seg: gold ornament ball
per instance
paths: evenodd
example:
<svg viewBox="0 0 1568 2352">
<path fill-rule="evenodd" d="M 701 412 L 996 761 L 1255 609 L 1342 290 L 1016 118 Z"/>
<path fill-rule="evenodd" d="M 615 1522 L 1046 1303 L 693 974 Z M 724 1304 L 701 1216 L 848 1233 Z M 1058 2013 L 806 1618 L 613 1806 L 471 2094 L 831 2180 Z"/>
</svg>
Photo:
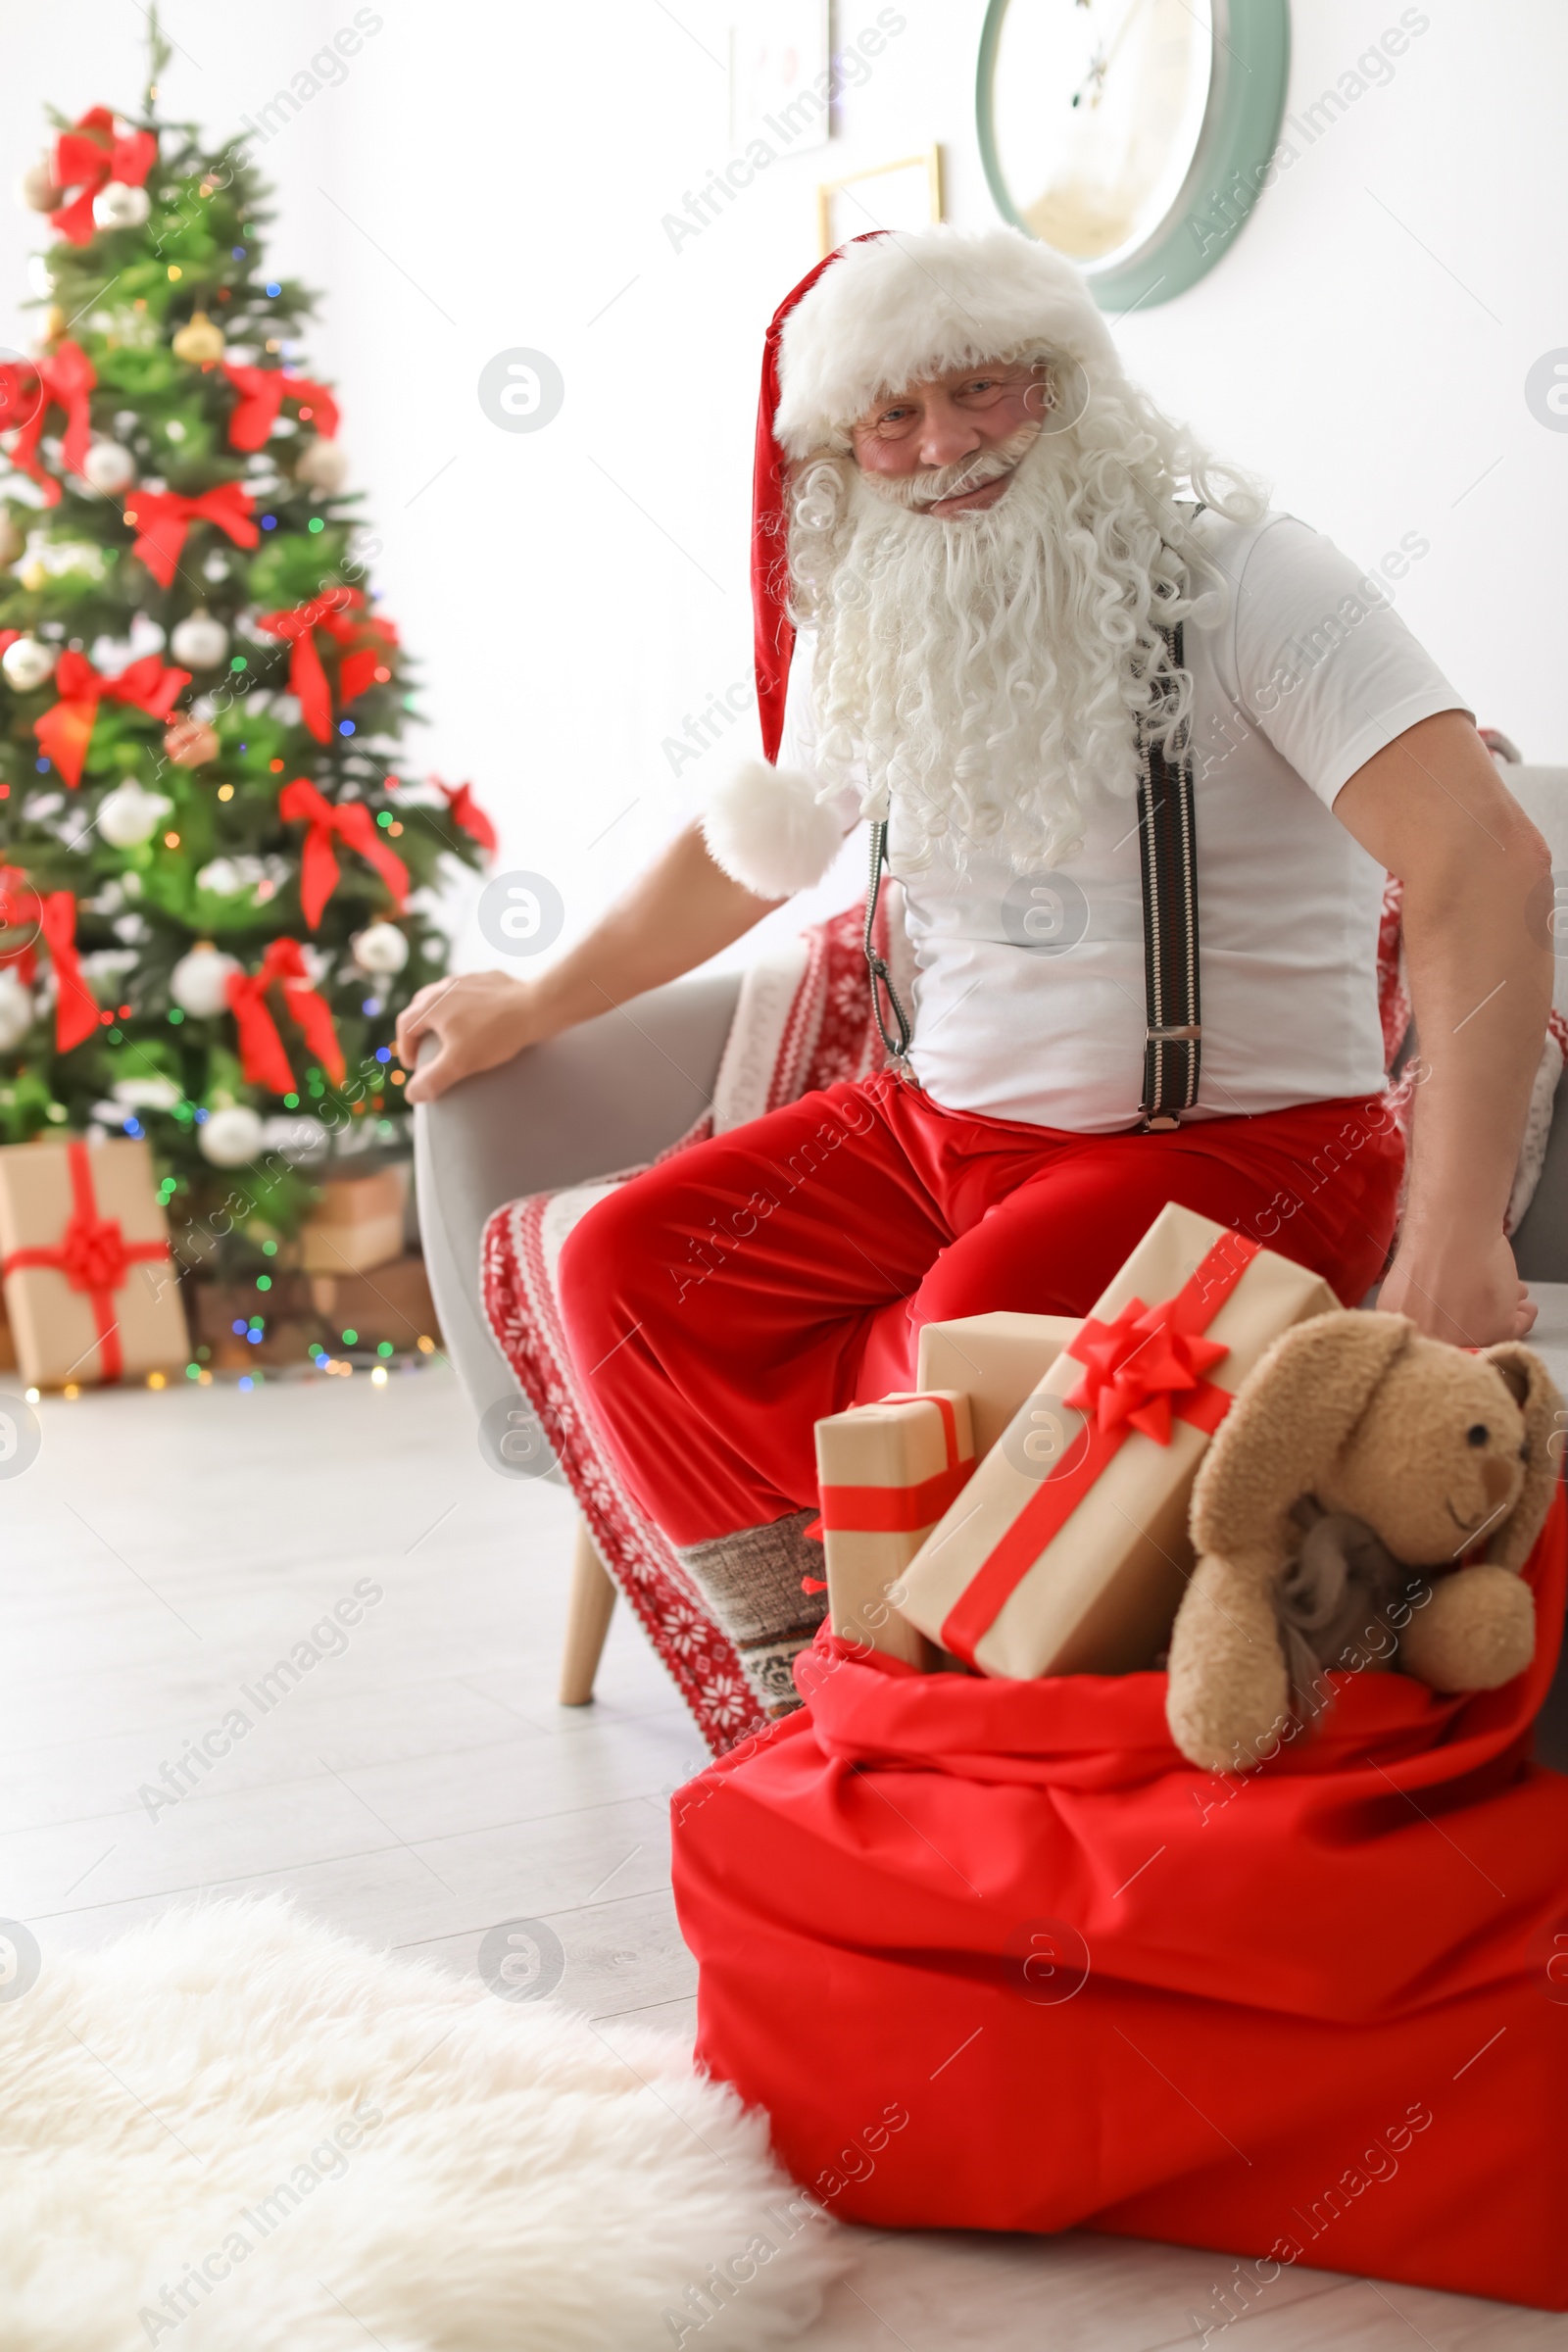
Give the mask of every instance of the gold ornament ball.
<svg viewBox="0 0 1568 2352">
<path fill-rule="evenodd" d="M 172 349 L 177 358 L 194 366 L 220 361 L 224 355 L 225 343 L 221 328 L 213 321 L 205 311 L 197 310 L 187 323 L 174 334 L 172 341 Z"/>
<path fill-rule="evenodd" d="M 63 191 L 55 184 L 53 158 L 47 151 L 20 176 L 19 191 L 23 203 L 29 209 L 43 214 L 60 208 L 64 200 Z"/>
<path fill-rule="evenodd" d="M 43 339 L 46 344 L 53 344 L 63 337 L 70 322 L 63 309 L 57 304 L 51 306 L 45 316 L 43 326 Z"/>
<path fill-rule="evenodd" d="M 216 757 L 220 749 L 219 737 L 213 727 L 207 722 L 188 717 L 174 720 L 165 737 L 165 753 L 175 765 L 188 768 L 198 767 Z"/>
</svg>

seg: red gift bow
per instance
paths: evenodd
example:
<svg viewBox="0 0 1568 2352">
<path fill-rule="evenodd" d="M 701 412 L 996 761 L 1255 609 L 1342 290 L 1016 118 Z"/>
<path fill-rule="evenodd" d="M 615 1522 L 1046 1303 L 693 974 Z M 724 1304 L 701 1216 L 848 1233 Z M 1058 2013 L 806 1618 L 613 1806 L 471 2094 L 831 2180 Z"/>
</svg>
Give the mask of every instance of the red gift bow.
<svg viewBox="0 0 1568 2352">
<path fill-rule="evenodd" d="M 446 800 L 451 815 L 460 828 L 468 833 L 486 852 L 493 853 L 498 849 L 498 838 L 492 821 L 473 800 L 471 784 L 466 782 L 453 788 L 434 778 Z"/>
<path fill-rule="evenodd" d="M 137 533 L 132 551 L 162 587 L 171 587 L 191 521 L 208 520 L 222 530 L 234 544 L 251 549 L 259 542 L 259 529 L 252 519 L 253 504 L 250 491 L 239 482 L 229 480 L 196 497 L 141 489 L 133 492 L 123 511 L 123 518 Z"/>
<path fill-rule="evenodd" d="M 116 137 L 112 111 L 101 106 L 88 110 L 71 130 L 61 133 L 55 149 L 54 179 L 60 190 L 78 189 L 71 202 L 50 216 L 52 227 L 63 237 L 77 246 L 88 244 L 94 235 L 93 199 L 110 180 L 142 186 L 158 154 L 156 134 L 143 129 Z"/>
<path fill-rule="evenodd" d="M 302 606 L 258 616 L 257 627 L 291 644 L 290 690 L 299 699 L 303 721 L 318 742 L 327 743 L 331 734 L 331 699 L 314 633 L 318 629 L 346 650 L 368 633 L 376 643 L 344 651 L 339 673 L 340 700 L 345 706 L 375 681 L 377 671 L 385 666 L 384 650 L 399 643 L 394 624 L 367 613 L 363 593 L 346 586 L 337 586 Z"/>
<path fill-rule="evenodd" d="M 100 701 L 108 699 L 141 710 L 160 721 L 167 719 L 178 695 L 190 681 L 191 672 L 164 664 L 157 654 L 145 655 L 110 678 L 98 672 L 84 655 L 68 648 L 59 658 L 54 680 L 61 699 L 34 723 L 33 730 L 40 747 L 72 789 L 78 786 Z"/>
<path fill-rule="evenodd" d="M 55 406 L 64 411 L 63 456 L 68 470 L 80 473 L 90 446 L 89 395 L 97 380 L 93 366 L 77 344 L 68 338 L 46 356 L 0 364 L 0 430 L 15 425 L 16 435 L 9 462 L 40 486 L 46 507 L 59 503 L 62 496 L 61 484 L 40 463 L 37 453 L 49 410 Z"/>
<path fill-rule="evenodd" d="M 261 449 L 270 437 L 284 398 L 297 399 L 311 408 L 311 420 L 323 438 L 335 439 L 340 419 L 336 402 L 328 388 L 313 380 L 278 369 L 244 366 L 224 361 L 222 372 L 239 397 L 229 420 L 228 436 L 231 447 L 250 453 Z"/>
<path fill-rule="evenodd" d="M 289 1012 L 304 1034 L 305 1045 L 334 1085 L 344 1077 L 345 1065 L 329 1005 L 310 982 L 301 943 L 289 938 L 278 938 L 270 943 L 259 970 L 253 975 L 234 973 L 228 977 L 226 995 L 236 1022 L 244 1078 L 280 1096 L 297 1091 L 283 1044 L 266 998 L 269 987 L 280 983 Z"/>
<path fill-rule="evenodd" d="M 56 1051 L 65 1054 L 82 1042 L 99 1027 L 100 1011 L 83 976 L 74 944 L 76 904 L 73 893 L 64 889 L 41 896 L 33 890 L 24 869 L 0 864 L 0 926 L 32 930 L 48 947 L 56 980 Z M 37 960 L 31 938 L 0 959 L 17 964 L 22 981 L 31 984 Z"/>
<path fill-rule="evenodd" d="M 955 1409 L 949 1396 L 919 1393 L 899 1393 L 883 1398 L 881 1402 L 911 1401 L 934 1403 L 942 1416 L 947 1460 L 944 1470 L 911 1487 L 853 1486 L 822 1486 L 819 1490 L 821 1518 L 806 1531 L 809 1536 L 816 1525 L 830 1532 L 912 1532 L 929 1526 L 941 1518 L 975 1469 L 973 1458 L 959 1458 Z"/>
<path fill-rule="evenodd" d="M 941 1630 L 941 1643 L 972 1668 L 975 1648 L 1012 1594 L 1136 1427 L 1161 1445 L 1169 1444 L 1173 1415 L 1212 1434 L 1230 1408 L 1232 1396 L 1204 1378 L 1204 1370 L 1229 1349 L 1200 1337 L 1260 1249 L 1259 1243 L 1232 1232 L 1220 1238 L 1173 1298 L 1150 1307 L 1133 1298 L 1109 1326 L 1089 1317 L 1066 1350 L 1087 1367 L 1084 1378 L 1062 1402 L 1091 1415 L 1082 1434 L 1083 1451 L 1072 1465 L 1041 1482 L 956 1602 Z"/>
<path fill-rule="evenodd" d="M 278 801 L 279 814 L 287 821 L 305 821 L 309 826 L 301 854 L 300 901 L 309 926 L 314 931 L 338 880 L 339 867 L 333 845 L 334 836 L 367 859 L 384 880 L 399 913 L 405 911 L 409 875 L 405 863 L 383 840 L 364 803 L 329 804 L 307 778 L 297 777 L 283 788 Z"/>
<path fill-rule="evenodd" d="M 132 1263 L 169 1261 L 168 1241 L 126 1242 L 119 1220 L 99 1216 L 87 1147 L 81 1139 L 73 1139 L 68 1146 L 68 1160 L 74 1203 L 58 1246 L 20 1248 L 0 1261 L 0 1277 L 30 1268 L 49 1268 L 63 1272 L 71 1290 L 88 1294 L 96 1325 L 102 1381 L 107 1385 L 121 1380 L 123 1360 L 113 1295 L 124 1287 Z"/>
</svg>

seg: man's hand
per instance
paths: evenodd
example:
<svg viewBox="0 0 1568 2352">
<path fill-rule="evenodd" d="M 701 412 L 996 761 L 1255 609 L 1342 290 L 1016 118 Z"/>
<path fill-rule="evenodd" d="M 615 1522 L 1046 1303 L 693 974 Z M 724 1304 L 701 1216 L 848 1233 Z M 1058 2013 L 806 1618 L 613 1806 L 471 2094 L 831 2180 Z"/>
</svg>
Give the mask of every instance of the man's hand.
<svg viewBox="0 0 1568 2352">
<path fill-rule="evenodd" d="M 400 1060 L 412 1074 L 405 1093 L 414 1103 L 434 1101 L 460 1080 L 504 1062 L 555 1026 L 543 1017 L 536 1002 L 536 986 L 493 970 L 444 979 L 421 987 L 397 1020 L 397 1048 Z M 416 1069 L 419 1040 L 428 1034 L 437 1038 L 439 1051 Z"/>
<path fill-rule="evenodd" d="M 1423 1252 L 1418 1236 L 1403 1239 L 1377 1300 L 1380 1310 L 1406 1314 L 1425 1335 L 1465 1348 L 1487 1347 L 1500 1340 L 1526 1338 L 1539 1313 L 1518 1274 L 1509 1242 L 1499 1235 L 1468 1251 Z"/>
<path fill-rule="evenodd" d="M 1403 933 L 1423 1075 L 1416 1097 L 1411 1174 L 1398 1250 L 1380 1301 L 1434 1337 L 1475 1348 L 1524 1335 L 1535 1319 L 1502 1229 L 1550 1004 L 1553 958 L 1541 913 L 1542 892 L 1550 893 L 1550 855 L 1509 792 L 1466 715 L 1448 710 L 1416 723 L 1353 774 L 1335 801 L 1335 813 L 1378 862 L 1404 881 Z"/>
</svg>

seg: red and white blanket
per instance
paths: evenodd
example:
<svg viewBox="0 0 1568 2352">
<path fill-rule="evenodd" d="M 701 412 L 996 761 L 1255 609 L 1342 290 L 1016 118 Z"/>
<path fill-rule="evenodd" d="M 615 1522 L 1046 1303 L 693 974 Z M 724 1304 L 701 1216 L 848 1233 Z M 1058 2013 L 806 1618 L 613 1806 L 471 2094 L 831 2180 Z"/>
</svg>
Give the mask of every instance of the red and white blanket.
<svg viewBox="0 0 1568 2352">
<path fill-rule="evenodd" d="M 664 1537 L 628 1494 L 607 1456 L 567 1350 L 556 1291 L 556 1271 L 566 1235 L 590 1206 L 638 1170 L 627 1170 L 594 1185 L 524 1198 L 496 1212 L 485 1231 L 482 1253 L 483 1303 L 500 1347 L 550 1439 L 604 1562 L 632 1606 L 715 1754 L 751 1729 L 756 1710 L 738 1657 Z M 759 963 L 746 973 L 710 1111 L 671 1151 L 730 1130 L 813 1089 L 880 1069 L 886 1057 L 871 1012 L 859 908 L 853 906 Z M 1379 995 L 1387 1064 L 1392 1068 L 1410 1025 L 1400 939 L 1400 884 L 1390 880 L 1379 943 Z M 1516 1227 L 1540 1174 L 1568 1030 L 1553 1014 L 1507 1222 Z M 896 884 L 884 889 L 878 942 L 906 1004 L 913 977 Z M 1414 1080 L 1393 1094 L 1401 1124 L 1408 1121 Z"/>
<path fill-rule="evenodd" d="M 486 1229 L 482 1250 L 483 1303 L 496 1338 L 550 1439 L 603 1561 L 632 1606 L 715 1755 L 753 1727 L 757 1707 L 735 1652 L 665 1539 L 623 1487 L 604 1448 L 567 1348 L 557 1297 L 556 1272 L 564 1239 L 588 1208 L 637 1170 L 626 1170 L 603 1183 L 524 1198 L 496 1212 Z M 739 1126 L 814 1089 L 872 1073 L 887 1058 L 872 1016 L 862 944 L 863 912 L 852 906 L 748 970 L 715 1085 L 712 1106 L 672 1152 Z M 885 889 L 878 922 L 880 952 L 889 957 L 904 1002 L 911 977 L 895 889 Z"/>
</svg>

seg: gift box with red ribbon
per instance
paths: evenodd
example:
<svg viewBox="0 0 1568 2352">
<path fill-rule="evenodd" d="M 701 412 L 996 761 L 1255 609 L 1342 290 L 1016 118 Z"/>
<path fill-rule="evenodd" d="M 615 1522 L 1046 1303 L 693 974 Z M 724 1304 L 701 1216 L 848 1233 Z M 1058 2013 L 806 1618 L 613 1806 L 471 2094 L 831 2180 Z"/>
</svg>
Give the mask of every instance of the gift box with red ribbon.
<svg viewBox="0 0 1568 2352">
<path fill-rule="evenodd" d="M 815 1435 L 831 1631 L 924 1668 L 934 1662 L 925 1639 L 890 1605 L 885 1595 L 974 1470 L 974 1448 L 968 1398 L 963 1393 L 940 1391 L 892 1396 L 817 1421 Z"/>
<path fill-rule="evenodd" d="M 1128 1672 L 1150 1667 L 1164 1646 L 1193 1560 L 1186 1520 L 1193 1477 L 1237 1390 L 1271 1343 L 1293 1324 L 1340 1304 L 1321 1277 L 1193 1212 L 1170 1203 L 1161 1213 L 906 1569 L 896 1596 L 902 1615 L 941 1646 L 983 1673 L 1007 1677 Z"/>
<path fill-rule="evenodd" d="M 1042 1378 L 1081 1327 L 1079 1318 L 1000 1311 L 924 1325 L 919 1334 L 917 1383 L 919 1390 L 959 1390 L 968 1396 L 976 1461 L 987 1456 Z"/>
<path fill-rule="evenodd" d="M 75 1138 L 0 1148 L 0 1273 L 20 1369 L 35 1386 L 99 1385 L 183 1365 L 188 1350 L 184 1312 L 147 1143 L 129 1139 L 93 1145 Z"/>
</svg>

